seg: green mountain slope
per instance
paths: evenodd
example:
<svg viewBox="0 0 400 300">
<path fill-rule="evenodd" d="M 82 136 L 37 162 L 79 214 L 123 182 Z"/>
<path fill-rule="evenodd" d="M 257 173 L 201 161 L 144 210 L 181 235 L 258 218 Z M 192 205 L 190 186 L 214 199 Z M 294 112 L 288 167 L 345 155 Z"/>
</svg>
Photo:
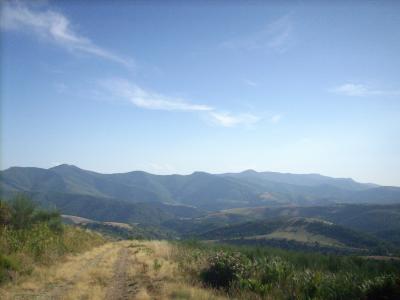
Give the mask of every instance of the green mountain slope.
<svg viewBox="0 0 400 300">
<path fill-rule="evenodd" d="M 173 219 L 184 219 L 202 216 L 204 212 L 196 208 L 182 205 L 172 205 L 155 202 L 150 203 L 144 202 L 133 203 L 111 198 L 90 196 L 90 195 L 69 194 L 65 193 L 33 193 L 28 195 L 45 207 L 55 208 L 64 214 L 77 216 L 104 222 L 124 222 L 133 224 L 137 223 L 149 225 L 158 225 L 166 221 Z"/>
</svg>

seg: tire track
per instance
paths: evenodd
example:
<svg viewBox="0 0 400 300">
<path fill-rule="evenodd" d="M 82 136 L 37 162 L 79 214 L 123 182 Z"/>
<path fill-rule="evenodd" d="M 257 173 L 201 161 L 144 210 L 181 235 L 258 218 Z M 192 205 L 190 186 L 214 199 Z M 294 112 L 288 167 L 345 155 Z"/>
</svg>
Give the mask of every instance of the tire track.
<svg viewBox="0 0 400 300">
<path fill-rule="evenodd" d="M 128 248 L 122 247 L 118 252 L 118 256 L 117 260 L 114 265 L 114 275 L 112 280 L 113 284 L 108 288 L 105 298 L 106 299 L 120 300 L 125 299 L 131 299 L 137 291 L 136 289 L 137 283 L 133 281 L 132 283 L 128 283 L 127 268 L 130 262 L 128 256 Z"/>
</svg>

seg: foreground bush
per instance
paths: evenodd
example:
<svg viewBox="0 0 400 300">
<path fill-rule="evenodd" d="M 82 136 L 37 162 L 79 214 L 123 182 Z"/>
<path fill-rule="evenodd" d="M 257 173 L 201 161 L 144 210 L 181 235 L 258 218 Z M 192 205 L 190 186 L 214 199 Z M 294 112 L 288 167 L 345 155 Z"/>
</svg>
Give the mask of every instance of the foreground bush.
<svg viewBox="0 0 400 300">
<path fill-rule="evenodd" d="M 208 267 L 202 271 L 200 276 L 205 284 L 215 288 L 221 288 L 228 289 L 233 282 L 237 281 L 244 276 L 247 270 L 246 261 L 239 253 L 232 254 L 220 251 L 210 258 Z"/>
<path fill-rule="evenodd" d="M 50 264 L 56 261 L 62 256 L 68 253 L 73 253 L 87 250 L 94 246 L 102 244 L 104 240 L 100 235 L 86 231 L 81 229 L 68 226 L 63 226 L 59 213 L 52 211 L 47 211 L 39 209 L 32 201 L 24 197 L 18 197 L 9 202 L 4 202 L 0 201 L 0 283 L 13 279 L 22 274 L 29 274 L 33 269 L 36 264 Z"/>
</svg>

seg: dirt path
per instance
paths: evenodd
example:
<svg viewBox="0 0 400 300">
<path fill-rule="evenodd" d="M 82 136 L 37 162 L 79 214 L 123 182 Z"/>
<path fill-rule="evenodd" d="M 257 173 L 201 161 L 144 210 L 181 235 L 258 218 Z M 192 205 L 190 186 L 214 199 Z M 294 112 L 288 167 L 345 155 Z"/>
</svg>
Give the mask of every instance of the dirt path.
<svg viewBox="0 0 400 300">
<path fill-rule="evenodd" d="M 167 242 L 159 241 L 124 241 L 122 242 L 111 242 L 79 255 L 67 257 L 64 261 L 50 267 L 36 268 L 30 276 L 0 288 L 0 299 L 30 299 L 45 300 L 50 299 L 54 300 L 99 299 L 126 300 L 133 299 L 137 300 L 156 299 L 217 299 L 209 292 L 200 288 L 189 285 L 184 281 L 178 270 L 177 263 L 172 260 L 170 256 L 171 247 Z"/>
<path fill-rule="evenodd" d="M 35 295 L 37 299 L 62 299 L 64 295 L 68 294 L 69 289 L 73 288 L 76 283 L 80 281 L 84 273 L 98 265 L 100 261 L 104 260 L 105 256 L 111 250 L 107 249 L 102 252 L 98 254 L 92 259 L 85 262 L 81 265 L 79 269 L 75 270 L 74 275 L 68 280 L 59 283 L 54 285 L 50 285 L 46 290 L 42 292 L 38 295 Z"/>
<path fill-rule="evenodd" d="M 55 299 L 111 299 L 115 300 L 138 299 L 162 299 L 156 295 L 156 288 L 157 282 L 156 278 L 151 278 L 150 270 L 152 261 L 152 250 L 143 244 L 125 241 L 110 243 L 77 256 L 68 257 L 65 262 L 46 268 L 36 270 L 31 276 L 20 282 L 0 291 L 0 299 L 35 299 L 40 300 Z"/>
<path fill-rule="evenodd" d="M 127 248 L 123 246 L 118 252 L 118 257 L 114 265 L 113 271 L 114 273 L 111 283 L 107 290 L 106 294 L 105 299 L 113 299 L 117 300 L 128 299 L 133 299 L 137 291 L 137 282 L 129 279 L 127 272 L 128 266 L 132 263 L 129 256 L 129 252 Z"/>
</svg>

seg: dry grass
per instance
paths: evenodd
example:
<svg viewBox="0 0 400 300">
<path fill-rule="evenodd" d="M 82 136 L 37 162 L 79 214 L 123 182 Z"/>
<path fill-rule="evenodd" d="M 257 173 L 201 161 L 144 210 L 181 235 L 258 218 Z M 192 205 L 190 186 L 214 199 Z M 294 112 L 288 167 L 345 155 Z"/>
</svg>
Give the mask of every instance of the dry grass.
<svg viewBox="0 0 400 300">
<path fill-rule="evenodd" d="M 165 299 L 179 299 L 208 300 L 222 300 L 227 298 L 220 295 L 216 292 L 212 290 L 203 288 L 196 286 L 191 286 L 187 283 L 170 283 L 165 287 L 164 291 Z"/>
<path fill-rule="evenodd" d="M 218 296 L 217 292 L 194 285 L 180 270 L 177 263 L 173 258 L 174 248 L 171 244 L 166 241 L 148 241 L 146 242 L 132 242 L 130 246 L 130 250 L 134 256 L 133 263 L 129 269 L 129 276 L 138 282 L 138 290 L 135 299 L 211 299 L 227 299 L 221 296 Z"/>
<path fill-rule="evenodd" d="M 31 275 L 4 286 L 0 293 L 2 299 L 35 298 L 55 297 L 62 295 L 63 299 L 77 299 L 81 298 L 96 299 L 102 298 L 107 282 L 112 277 L 112 266 L 116 257 L 117 245 L 109 243 L 105 245 L 95 248 L 80 255 L 70 255 L 65 258 L 63 262 L 58 263 L 50 267 L 36 267 Z"/>
<path fill-rule="evenodd" d="M 56 298 L 69 299 L 105 299 L 107 292 L 115 283 L 115 266 L 118 259 L 118 254 L 122 247 L 128 250 L 124 280 L 127 287 L 127 299 L 131 298 L 144 300 L 153 299 L 226 299 L 216 291 L 203 288 L 189 279 L 183 274 L 173 256 L 175 250 L 173 246 L 165 241 L 124 241 L 120 242 L 109 243 L 77 256 L 70 255 L 64 261 L 49 267 L 37 267 L 29 277 L 5 286 L 0 292 L 0 299 L 29 299 L 33 298 L 40 299 Z"/>
</svg>

